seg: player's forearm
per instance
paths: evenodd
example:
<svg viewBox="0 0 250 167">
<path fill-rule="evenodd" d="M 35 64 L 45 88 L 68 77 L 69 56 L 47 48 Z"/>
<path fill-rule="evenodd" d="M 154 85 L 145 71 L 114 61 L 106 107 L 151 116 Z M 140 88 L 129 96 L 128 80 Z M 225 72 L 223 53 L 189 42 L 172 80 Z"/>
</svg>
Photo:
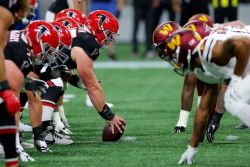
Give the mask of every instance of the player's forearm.
<svg viewBox="0 0 250 167">
<path fill-rule="evenodd" d="M 87 91 L 91 101 L 99 113 L 100 112 L 103 110 L 103 106 L 105 105 L 105 98 L 103 90 L 100 85 L 91 86 L 87 86 L 86 84 Z M 98 82 L 97 84 L 99 84 Z"/>
</svg>

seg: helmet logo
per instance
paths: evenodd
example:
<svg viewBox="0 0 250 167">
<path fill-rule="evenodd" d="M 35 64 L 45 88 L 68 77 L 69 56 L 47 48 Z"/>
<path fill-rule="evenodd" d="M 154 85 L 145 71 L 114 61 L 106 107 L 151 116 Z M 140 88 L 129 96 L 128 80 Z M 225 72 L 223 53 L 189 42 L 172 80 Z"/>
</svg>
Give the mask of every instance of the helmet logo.
<svg viewBox="0 0 250 167">
<path fill-rule="evenodd" d="M 108 21 L 108 19 L 105 15 L 101 14 L 98 14 L 99 19 L 98 24 L 99 28 L 102 30 L 104 30 L 103 26 L 102 26 L 104 22 Z"/>
<path fill-rule="evenodd" d="M 159 32 L 159 33 L 164 35 L 168 35 L 169 32 L 173 30 L 172 26 L 170 24 L 166 24 Z"/>
<path fill-rule="evenodd" d="M 200 16 L 198 20 L 205 22 L 208 22 L 208 18 L 204 15 L 201 16 L 201 18 Z"/>
<path fill-rule="evenodd" d="M 76 17 L 76 13 L 71 11 L 70 11 L 66 13 L 67 15 L 67 17 L 74 18 Z"/>
<path fill-rule="evenodd" d="M 50 31 L 43 25 L 38 26 L 39 29 L 37 30 L 38 34 L 37 32 L 37 38 L 36 36 L 37 40 L 38 41 L 44 34 L 45 36 L 50 35 Z"/>
<path fill-rule="evenodd" d="M 172 50 L 173 50 L 178 46 L 180 46 L 180 35 L 178 34 L 170 40 L 171 41 L 167 43 L 167 46 Z"/>
<path fill-rule="evenodd" d="M 71 27 L 71 23 L 69 21 L 65 20 L 61 21 L 63 22 L 63 25 L 69 28 Z"/>
</svg>

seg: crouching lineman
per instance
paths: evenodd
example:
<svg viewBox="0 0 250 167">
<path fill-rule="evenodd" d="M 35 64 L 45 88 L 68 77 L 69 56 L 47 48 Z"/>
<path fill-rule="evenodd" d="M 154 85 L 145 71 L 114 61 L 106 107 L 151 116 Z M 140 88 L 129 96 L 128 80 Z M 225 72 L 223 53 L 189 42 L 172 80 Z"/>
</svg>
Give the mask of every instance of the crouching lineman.
<svg viewBox="0 0 250 167">
<path fill-rule="evenodd" d="M 193 159 L 197 152 L 197 147 L 207 125 L 209 116 L 212 114 L 213 108 L 216 104 L 216 100 L 218 95 L 218 84 L 225 79 L 231 78 L 230 84 L 226 94 L 230 96 L 237 97 L 235 94 L 229 94 L 237 89 L 236 85 L 242 81 L 241 76 L 243 80 L 248 78 L 249 69 L 248 68 L 249 64 L 248 61 L 250 52 L 249 48 L 250 44 L 249 33 L 246 29 L 239 29 L 233 28 L 229 29 L 225 29 L 220 29 L 202 40 L 200 36 L 195 32 L 189 29 L 186 29 L 175 32 L 170 39 L 166 41 L 166 46 L 168 50 L 168 54 L 171 58 L 173 63 L 175 63 L 175 69 L 182 73 L 187 72 L 194 72 L 197 78 L 201 80 L 205 83 L 205 89 L 195 116 L 194 127 L 191 140 L 187 150 L 183 154 L 178 164 L 186 163 L 189 164 L 193 164 Z M 234 109 L 230 109 L 229 112 L 236 116 L 244 122 L 249 124 L 250 117 L 247 110 L 240 110 L 234 111 Z M 237 107 L 241 109 L 247 106 L 242 99 Z M 225 103 L 231 102 L 229 97 L 228 101 L 225 95 Z M 177 40 L 179 42 L 172 42 Z M 239 92 L 240 89 L 236 91 Z"/>
<path fill-rule="evenodd" d="M 43 91 L 47 88 L 47 84 L 43 81 L 31 78 L 33 76 L 32 71 L 34 71 L 33 66 L 33 62 L 37 63 L 41 63 L 44 61 L 50 61 L 53 59 L 51 55 L 56 52 L 56 50 L 59 44 L 59 37 L 57 32 L 52 25 L 43 21 L 34 21 L 28 25 L 24 32 L 18 31 L 11 31 L 9 35 L 9 39 L 7 45 L 5 49 L 6 60 L 5 60 L 7 67 L 7 76 L 10 82 L 10 86 L 18 96 L 22 87 L 23 83 L 25 83 L 25 89 L 27 90 L 27 94 L 29 103 L 30 118 L 34 136 L 34 142 L 37 149 L 42 152 L 50 152 L 48 147 L 44 140 L 44 136 L 42 127 L 41 122 L 41 114 L 42 110 L 40 97 L 38 96 L 37 91 Z M 24 152 L 18 141 L 19 146 L 17 149 L 21 159 L 24 161 L 33 160 L 28 154 Z"/>
<path fill-rule="evenodd" d="M 61 65 L 66 65 L 70 69 L 77 69 L 79 75 L 81 80 L 86 87 L 89 96 L 96 109 L 102 118 L 108 121 L 112 128 L 113 133 L 115 127 L 122 133 L 124 129 L 122 125 L 126 124 L 124 119 L 114 114 L 105 102 L 105 97 L 104 92 L 102 88 L 95 75 L 93 68 L 93 62 L 97 59 L 99 55 L 99 51 L 100 47 L 107 47 L 110 42 L 115 42 L 115 37 L 117 34 L 119 29 L 119 25 L 117 19 L 113 15 L 106 11 L 102 10 L 92 11 L 88 16 L 86 25 L 83 29 L 78 27 L 72 27 L 73 23 L 72 19 L 66 18 L 57 18 L 56 22 L 58 22 L 70 29 L 72 40 L 71 50 L 65 47 L 61 50 L 64 54 L 58 55 L 58 57 L 64 56 L 62 58 L 57 58 L 63 60 Z M 77 85 L 79 78 L 70 78 L 72 84 Z"/>
</svg>

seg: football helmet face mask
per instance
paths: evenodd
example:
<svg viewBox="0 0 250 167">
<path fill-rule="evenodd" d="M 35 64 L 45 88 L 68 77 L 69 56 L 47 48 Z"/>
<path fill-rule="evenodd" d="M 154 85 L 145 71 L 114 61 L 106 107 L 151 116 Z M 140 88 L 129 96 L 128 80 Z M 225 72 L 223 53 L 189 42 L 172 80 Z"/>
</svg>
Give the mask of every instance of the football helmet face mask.
<svg viewBox="0 0 250 167">
<path fill-rule="evenodd" d="M 186 73 L 188 73 L 194 69 L 191 69 L 191 60 L 194 59 L 197 54 L 193 54 L 193 51 L 197 45 L 198 45 L 202 38 L 201 37 L 198 33 L 193 31 L 190 29 L 181 29 L 183 30 L 179 30 L 172 34 L 170 38 L 166 40 L 166 45 L 168 52 L 168 53 L 171 58 L 170 62 L 173 67 L 175 72 L 181 75 L 183 75 Z"/>
<path fill-rule="evenodd" d="M 30 23 L 25 29 L 23 35 L 24 33 L 25 38 L 27 41 L 28 48 L 30 51 L 36 64 L 47 64 L 45 63 L 51 64 L 56 62 L 55 55 L 57 54 L 58 50 L 59 42 L 60 42 L 58 33 L 54 26 L 47 22 L 41 20 L 37 20 Z"/>
<path fill-rule="evenodd" d="M 70 33 L 66 27 L 57 22 L 52 22 L 51 24 L 55 27 L 58 33 L 60 42 L 59 47 L 59 52 L 57 52 L 56 57 L 56 61 L 58 65 L 62 65 L 66 63 L 65 62 L 69 59 L 69 55 L 67 55 L 64 53 L 64 49 L 66 49 L 70 50 L 72 42 L 72 38 Z"/>
<path fill-rule="evenodd" d="M 116 37 L 118 34 L 119 29 L 119 25 L 118 21 L 115 16 L 114 16 L 110 13 L 104 10 L 96 10 L 90 13 L 89 13 L 86 24 L 87 27 L 96 38 L 100 46 L 101 45 L 103 47 L 107 47 L 110 42 L 115 43 L 116 43 Z"/>
<path fill-rule="evenodd" d="M 84 26 L 86 22 L 86 17 L 80 10 L 68 8 L 69 9 L 65 9 L 61 11 L 56 15 L 55 20 L 61 17 L 67 17 L 71 18 L 77 22 L 80 26 Z"/>
<path fill-rule="evenodd" d="M 211 27 L 208 26 L 205 22 L 197 20 L 189 22 L 182 27 L 184 28 L 188 28 L 196 32 L 203 38 L 209 35 L 211 31 Z"/>
<path fill-rule="evenodd" d="M 202 14 L 197 14 L 193 15 L 190 19 L 189 17 L 188 23 L 189 22 L 197 20 L 205 22 L 209 27 L 213 27 L 214 22 L 213 21 L 213 20 L 209 15 L 205 14 L 200 13 Z"/>
<path fill-rule="evenodd" d="M 167 39 L 171 36 L 171 34 L 179 29 L 180 29 L 180 27 L 178 23 L 171 21 L 163 23 L 156 28 L 153 33 L 152 38 L 154 47 L 157 55 L 162 59 L 167 61 L 169 60 L 169 56 L 168 58 L 167 53 L 164 44 Z"/>
</svg>

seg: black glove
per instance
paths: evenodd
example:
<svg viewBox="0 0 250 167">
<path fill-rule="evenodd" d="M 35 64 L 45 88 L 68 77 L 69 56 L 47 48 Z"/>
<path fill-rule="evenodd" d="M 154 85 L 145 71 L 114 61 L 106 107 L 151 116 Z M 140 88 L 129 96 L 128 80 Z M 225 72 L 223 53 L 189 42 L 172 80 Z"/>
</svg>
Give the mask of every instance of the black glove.
<svg viewBox="0 0 250 167">
<path fill-rule="evenodd" d="M 36 94 L 34 93 L 37 91 L 43 92 L 41 93 L 46 93 L 46 91 L 48 88 L 49 87 L 47 83 L 46 82 L 41 80 L 28 77 L 27 77 L 25 81 L 25 89 L 28 90 L 32 91 L 35 97 Z"/>
<path fill-rule="evenodd" d="M 68 82 L 69 83 L 73 86 L 77 87 L 77 88 L 86 90 L 86 87 L 85 86 L 78 75 L 75 74 L 71 76 Z"/>
<path fill-rule="evenodd" d="M 71 75 L 70 71 L 66 65 L 60 65 L 52 68 L 52 74 L 54 72 L 59 73 L 59 74 L 62 79 L 67 81 L 70 77 Z"/>
</svg>

